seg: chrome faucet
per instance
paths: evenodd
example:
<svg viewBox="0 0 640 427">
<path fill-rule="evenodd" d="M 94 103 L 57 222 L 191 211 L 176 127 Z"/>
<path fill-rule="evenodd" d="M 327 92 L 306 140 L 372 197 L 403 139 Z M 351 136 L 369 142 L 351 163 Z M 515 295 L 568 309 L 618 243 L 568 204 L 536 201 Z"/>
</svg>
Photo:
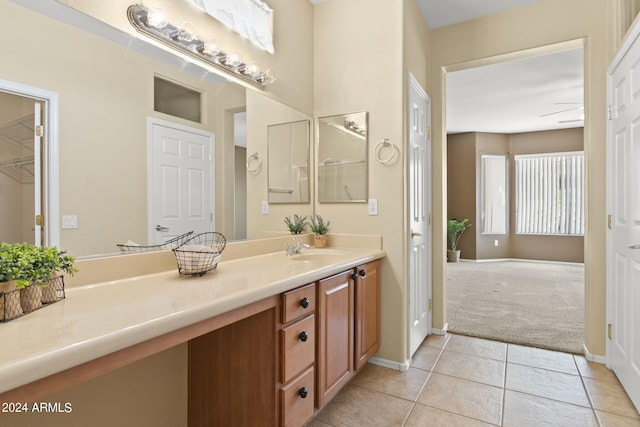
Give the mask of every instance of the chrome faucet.
<svg viewBox="0 0 640 427">
<path fill-rule="evenodd" d="M 291 244 L 285 243 L 284 244 L 287 257 L 288 256 L 298 255 L 302 253 L 302 249 L 305 248 L 310 248 L 310 245 L 303 243 L 300 241 L 294 244 L 294 240 L 292 237 L 291 242 Z"/>
</svg>

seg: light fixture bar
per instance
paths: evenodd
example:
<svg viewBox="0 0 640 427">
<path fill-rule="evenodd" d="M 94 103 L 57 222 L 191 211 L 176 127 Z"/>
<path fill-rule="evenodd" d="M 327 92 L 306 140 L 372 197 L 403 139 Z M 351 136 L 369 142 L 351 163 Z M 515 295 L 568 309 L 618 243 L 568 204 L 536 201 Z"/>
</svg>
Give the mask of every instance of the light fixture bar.
<svg viewBox="0 0 640 427">
<path fill-rule="evenodd" d="M 270 69 L 263 72 L 254 64 L 246 64 L 240 60 L 232 53 L 228 53 L 220 49 L 210 50 L 206 43 L 198 38 L 191 24 L 186 23 L 179 27 L 167 21 L 151 15 L 159 12 L 147 9 L 139 5 L 130 5 L 127 11 L 128 18 L 133 27 L 139 32 L 166 46 L 223 72 L 230 73 L 234 76 L 259 88 L 263 89 L 275 80 Z"/>
</svg>

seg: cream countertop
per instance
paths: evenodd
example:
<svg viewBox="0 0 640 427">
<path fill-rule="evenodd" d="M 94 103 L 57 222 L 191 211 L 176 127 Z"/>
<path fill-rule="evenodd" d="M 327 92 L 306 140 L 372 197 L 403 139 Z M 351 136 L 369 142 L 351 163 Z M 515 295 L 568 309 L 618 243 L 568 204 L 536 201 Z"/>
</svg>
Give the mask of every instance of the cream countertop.
<svg viewBox="0 0 640 427">
<path fill-rule="evenodd" d="M 361 248 L 326 248 L 312 251 L 325 254 L 317 259 L 307 260 L 286 257 L 284 251 L 226 261 L 222 260 L 216 270 L 201 277 L 180 277 L 176 270 L 87 285 L 66 290 L 66 299 L 4 324 L 0 325 L 0 393 L 79 365 L 111 353 L 295 288 L 385 256 L 384 250 Z"/>
</svg>

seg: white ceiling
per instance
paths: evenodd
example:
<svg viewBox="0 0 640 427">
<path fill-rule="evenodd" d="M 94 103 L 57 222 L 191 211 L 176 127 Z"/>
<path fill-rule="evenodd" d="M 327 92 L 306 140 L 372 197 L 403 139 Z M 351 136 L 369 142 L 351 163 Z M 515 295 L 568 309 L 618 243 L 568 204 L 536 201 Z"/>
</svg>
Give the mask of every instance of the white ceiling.
<svg viewBox="0 0 640 427">
<path fill-rule="evenodd" d="M 456 133 L 474 131 L 504 133 L 516 133 L 584 126 L 583 121 L 572 121 L 583 117 L 582 104 L 563 104 L 567 103 L 583 103 L 583 55 L 582 48 L 564 52 L 506 62 L 454 72 L 447 74 L 447 133 Z M 416 0 L 431 30 L 437 28 L 497 13 L 539 1 L 531 0 Z M 308 0 L 315 5 L 326 0 Z M 550 114 L 562 110 L 571 110 L 556 114 Z"/>
</svg>

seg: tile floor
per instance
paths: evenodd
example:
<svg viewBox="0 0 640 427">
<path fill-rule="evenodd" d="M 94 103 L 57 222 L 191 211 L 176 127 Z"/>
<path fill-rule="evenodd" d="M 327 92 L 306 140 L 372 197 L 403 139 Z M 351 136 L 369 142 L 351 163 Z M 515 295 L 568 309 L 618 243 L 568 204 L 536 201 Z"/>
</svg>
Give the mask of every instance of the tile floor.
<svg viewBox="0 0 640 427">
<path fill-rule="evenodd" d="M 581 356 L 457 335 L 429 336 L 416 353 L 408 372 L 403 372 L 368 364 L 306 427 L 377 426 L 447 426 L 554 426 L 596 426 L 609 427 L 640 426 L 640 417 L 613 373 L 600 364 L 588 362 Z"/>
</svg>

